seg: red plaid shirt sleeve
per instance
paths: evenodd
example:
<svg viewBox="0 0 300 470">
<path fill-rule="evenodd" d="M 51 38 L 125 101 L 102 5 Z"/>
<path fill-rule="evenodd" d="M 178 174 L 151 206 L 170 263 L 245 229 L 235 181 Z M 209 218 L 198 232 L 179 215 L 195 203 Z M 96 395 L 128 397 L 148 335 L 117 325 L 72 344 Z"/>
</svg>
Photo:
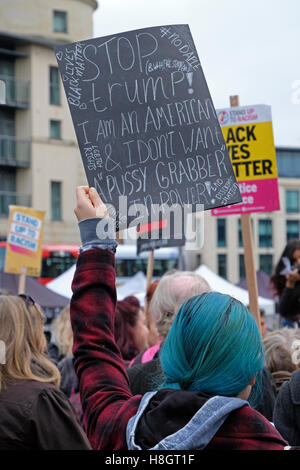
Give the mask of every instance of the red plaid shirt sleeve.
<svg viewBox="0 0 300 470">
<path fill-rule="evenodd" d="M 71 320 L 74 337 L 73 353 L 75 358 L 75 370 L 80 382 L 80 393 L 84 418 L 85 428 L 93 449 L 105 449 L 116 450 L 127 449 L 126 438 L 126 428 L 128 421 L 136 412 L 142 396 L 132 396 L 123 360 L 114 339 L 114 320 L 116 300 L 114 255 L 110 250 L 92 249 L 79 254 L 77 265 L 72 285 L 73 295 L 71 302 Z"/>
</svg>

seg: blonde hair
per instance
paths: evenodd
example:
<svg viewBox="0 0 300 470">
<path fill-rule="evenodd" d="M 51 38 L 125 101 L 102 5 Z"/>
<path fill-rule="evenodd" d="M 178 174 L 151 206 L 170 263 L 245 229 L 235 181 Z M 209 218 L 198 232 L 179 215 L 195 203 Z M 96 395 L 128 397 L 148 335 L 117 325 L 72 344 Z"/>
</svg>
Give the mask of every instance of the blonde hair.
<svg viewBox="0 0 300 470">
<path fill-rule="evenodd" d="M 9 383 L 15 380 L 33 380 L 41 382 L 52 383 L 59 387 L 60 379 L 60 374 L 58 369 L 48 358 L 45 351 L 46 347 L 46 340 L 43 329 L 44 321 L 44 316 L 40 307 L 36 304 L 26 306 L 24 300 L 18 296 L 8 295 L 0 295 L 0 339 L 5 345 L 5 363 L 0 365 L 0 390 Z"/>
<path fill-rule="evenodd" d="M 54 335 L 56 345 L 57 345 L 60 354 L 64 356 L 64 357 L 68 356 L 72 354 L 73 340 L 73 335 L 70 318 L 70 307 L 69 305 L 62 309 L 60 313 L 53 323 L 52 331 Z"/>
<path fill-rule="evenodd" d="M 289 380 L 293 372 L 298 369 L 299 365 L 298 366 L 299 361 L 295 360 L 295 347 L 300 339 L 300 330 L 298 327 L 294 328 L 288 328 L 284 328 L 267 333 L 263 341 L 265 352 L 266 365 L 273 377 L 275 382 L 277 393 L 278 393 L 283 383 L 284 382 Z"/>
<path fill-rule="evenodd" d="M 158 332 L 162 340 L 166 338 L 175 316 L 182 304 L 189 298 L 202 293 L 212 291 L 206 280 L 201 276 L 193 272 L 187 271 L 171 271 L 164 274 L 157 285 L 150 303 L 149 310 L 150 314 L 155 320 Z"/>
</svg>

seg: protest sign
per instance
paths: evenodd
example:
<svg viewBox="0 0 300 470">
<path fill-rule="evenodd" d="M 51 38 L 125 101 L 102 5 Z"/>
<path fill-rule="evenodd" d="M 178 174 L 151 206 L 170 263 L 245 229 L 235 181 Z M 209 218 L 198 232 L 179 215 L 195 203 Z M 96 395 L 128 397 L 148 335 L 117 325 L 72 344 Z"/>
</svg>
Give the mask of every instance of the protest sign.
<svg viewBox="0 0 300 470">
<path fill-rule="evenodd" d="M 193 206 L 194 212 L 201 203 L 205 210 L 241 202 L 241 197 L 212 100 L 188 25 L 172 25 L 146 28 L 57 46 L 55 52 L 74 126 L 89 186 L 95 187 L 105 203 L 114 207 L 119 230 L 135 225 L 149 216 L 151 207 L 176 204 Z"/>
<path fill-rule="evenodd" d="M 223 215 L 238 214 L 258 212 L 268 212 L 280 210 L 277 167 L 276 162 L 276 153 L 273 136 L 271 112 L 271 107 L 266 105 L 254 105 L 256 106 L 238 107 L 217 110 L 217 111 L 223 134 L 239 186 L 242 198 L 242 203 L 233 206 L 220 208 L 212 210 L 212 215 Z"/>
<path fill-rule="evenodd" d="M 9 207 L 10 211 L 9 220 L 9 226 L 7 240 L 5 264 L 4 272 L 39 277 L 41 269 L 42 248 L 42 244 L 44 225 L 44 220 L 45 212 L 36 210 L 29 208 L 11 205 Z"/>
<path fill-rule="evenodd" d="M 146 224 L 138 225 L 138 232 L 139 236 L 137 239 L 137 254 L 147 251 L 152 251 L 152 250 L 164 247 L 168 247 L 185 246 L 185 236 L 183 232 L 180 238 L 176 237 L 174 231 L 174 223 L 168 218 L 157 221 L 154 221 Z M 168 231 L 168 236 L 166 236 L 166 231 Z"/>
</svg>

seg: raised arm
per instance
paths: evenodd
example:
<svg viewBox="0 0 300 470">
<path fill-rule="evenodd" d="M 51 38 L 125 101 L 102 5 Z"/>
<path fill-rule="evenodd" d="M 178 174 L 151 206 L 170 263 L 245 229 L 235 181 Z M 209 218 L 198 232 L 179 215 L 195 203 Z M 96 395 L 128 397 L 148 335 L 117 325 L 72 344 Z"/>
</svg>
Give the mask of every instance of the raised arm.
<svg viewBox="0 0 300 470">
<path fill-rule="evenodd" d="M 114 321 L 116 298 L 115 282 L 114 253 L 116 243 L 112 238 L 98 239 L 96 233 L 96 228 L 100 218 L 106 215 L 105 208 L 96 190 L 91 190 L 87 187 L 79 187 L 77 191 L 77 206 L 75 210 L 79 223 L 82 240 L 82 247 L 78 260 L 72 286 L 73 294 L 71 302 L 71 319 L 74 337 L 73 351 L 75 359 L 75 368 L 80 384 L 80 392 L 85 424 L 88 437 L 94 449 L 126 449 L 126 428 L 128 420 L 136 413 L 142 396 L 133 397 L 130 391 L 128 379 L 122 358 L 114 339 Z"/>
</svg>

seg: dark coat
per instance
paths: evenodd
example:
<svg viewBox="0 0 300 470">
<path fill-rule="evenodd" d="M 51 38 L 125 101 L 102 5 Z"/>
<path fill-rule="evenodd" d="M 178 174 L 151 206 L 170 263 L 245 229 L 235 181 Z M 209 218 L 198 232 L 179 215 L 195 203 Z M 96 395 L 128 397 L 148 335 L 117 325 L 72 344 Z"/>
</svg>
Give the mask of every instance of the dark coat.
<svg viewBox="0 0 300 470">
<path fill-rule="evenodd" d="M 53 385 L 35 381 L 24 380 L 8 386 L 0 392 L 0 450 L 90 450 L 90 444 L 84 432 L 77 419 L 74 409 L 65 396 L 63 392 Z"/>
<path fill-rule="evenodd" d="M 279 297 L 279 312 L 281 316 L 295 322 L 299 321 L 300 317 L 300 282 L 297 282 L 294 288 L 285 287 Z"/>
<path fill-rule="evenodd" d="M 290 380 L 284 383 L 281 387 L 276 400 L 274 410 L 273 420 L 276 427 L 282 435 L 288 441 L 290 445 L 300 446 L 300 369 L 299 369 L 293 373 Z"/>
</svg>

